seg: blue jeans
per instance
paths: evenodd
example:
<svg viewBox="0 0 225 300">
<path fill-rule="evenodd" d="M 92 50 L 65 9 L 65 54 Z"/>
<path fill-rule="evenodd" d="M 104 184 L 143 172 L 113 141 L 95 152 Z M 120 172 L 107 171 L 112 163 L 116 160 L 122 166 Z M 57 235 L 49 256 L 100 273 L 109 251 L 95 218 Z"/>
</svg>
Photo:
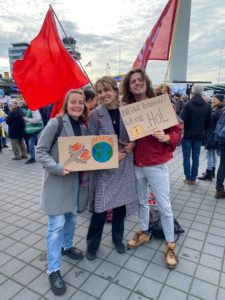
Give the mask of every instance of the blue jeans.
<svg viewBox="0 0 225 300">
<path fill-rule="evenodd" d="M 214 167 L 215 168 L 216 168 L 217 160 L 217 153 L 216 151 L 218 150 L 214 149 L 210 149 L 212 150 L 206 150 L 207 166 L 207 170 L 208 170 L 212 171 Z"/>
<path fill-rule="evenodd" d="M 58 270 L 61 268 L 61 253 L 62 247 L 67 250 L 73 246 L 73 238 L 75 230 L 76 222 L 76 215 L 72 213 L 67 213 L 64 215 L 52 216 L 48 216 L 48 221 L 47 244 L 47 249 L 48 271 L 49 274 Z"/>
<path fill-rule="evenodd" d="M 7 145 L 7 141 L 6 137 L 2 137 L 2 145 L 3 147 Z"/>
<path fill-rule="evenodd" d="M 149 184 L 151 189 L 155 196 L 157 207 L 160 213 L 162 226 L 166 241 L 169 242 L 174 242 L 174 225 L 173 216 L 170 199 L 169 175 L 168 168 L 166 164 L 160 164 L 160 165 L 145 167 L 139 167 L 135 166 L 136 183 L 138 196 L 139 206 L 139 223 L 138 225 L 141 230 L 144 231 L 148 230 L 149 226 L 149 205 L 148 201 L 149 197 Z"/>
<path fill-rule="evenodd" d="M 31 134 L 30 136 L 29 134 L 29 138 L 28 142 L 29 146 L 29 151 L 30 157 L 31 159 L 35 159 L 35 147 L 37 144 L 37 135 L 39 134 Z"/>
<path fill-rule="evenodd" d="M 199 160 L 202 141 L 197 140 L 183 139 L 182 144 L 183 160 L 183 164 L 184 172 L 186 179 L 191 180 L 196 180 L 198 174 Z M 192 155 L 192 166 L 190 160 L 191 158 Z"/>
</svg>

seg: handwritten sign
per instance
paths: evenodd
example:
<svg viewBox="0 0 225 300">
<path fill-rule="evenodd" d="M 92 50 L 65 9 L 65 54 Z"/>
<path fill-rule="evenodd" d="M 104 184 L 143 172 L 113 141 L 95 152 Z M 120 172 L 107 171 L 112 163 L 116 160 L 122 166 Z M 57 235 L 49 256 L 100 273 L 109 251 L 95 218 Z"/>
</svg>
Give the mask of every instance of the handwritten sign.
<svg viewBox="0 0 225 300">
<path fill-rule="evenodd" d="M 130 141 L 133 141 L 146 136 L 151 135 L 154 131 L 159 130 L 163 130 L 178 124 L 177 118 L 169 97 L 167 94 L 163 95 L 124 106 L 120 107 L 120 112 L 126 128 Z"/>
<path fill-rule="evenodd" d="M 103 135 L 99 136 L 85 136 L 63 137 L 58 137 L 59 158 L 59 162 L 73 171 L 99 170 L 102 169 L 111 169 L 118 168 L 118 141 L 116 135 Z"/>
</svg>

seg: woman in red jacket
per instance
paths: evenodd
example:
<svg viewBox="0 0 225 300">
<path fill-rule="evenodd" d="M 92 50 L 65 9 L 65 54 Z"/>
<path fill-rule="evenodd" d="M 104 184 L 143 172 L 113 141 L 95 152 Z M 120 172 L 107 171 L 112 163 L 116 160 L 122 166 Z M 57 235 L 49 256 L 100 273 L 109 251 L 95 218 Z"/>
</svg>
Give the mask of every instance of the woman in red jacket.
<svg viewBox="0 0 225 300">
<path fill-rule="evenodd" d="M 149 184 L 155 196 L 157 205 L 160 212 L 162 225 L 166 241 L 166 263 L 169 268 L 175 268 L 178 262 L 174 251 L 176 246 L 174 242 L 174 225 L 170 199 L 169 174 L 167 163 L 172 157 L 177 144 L 181 137 L 181 129 L 179 125 L 177 125 L 165 130 L 160 130 L 156 131 L 151 135 L 137 140 L 134 152 L 135 173 L 136 177 L 139 205 L 139 227 L 133 239 L 128 242 L 128 248 L 133 248 L 150 241 L 148 230 L 149 226 L 149 213 L 148 194 Z M 123 97 L 122 102 L 125 104 L 129 104 L 154 97 L 154 92 L 152 88 L 151 82 L 145 71 L 141 67 L 130 71 L 124 78 L 122 84 L 122 91 Z"/>
</svg>

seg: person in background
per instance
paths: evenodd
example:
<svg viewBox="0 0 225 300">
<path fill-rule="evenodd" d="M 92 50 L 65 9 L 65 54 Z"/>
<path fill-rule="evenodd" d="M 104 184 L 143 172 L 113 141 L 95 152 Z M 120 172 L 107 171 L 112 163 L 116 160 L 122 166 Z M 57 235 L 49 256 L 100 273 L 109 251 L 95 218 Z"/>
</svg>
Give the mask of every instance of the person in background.
<svg viewBox="0 0 225 300">
<path fill-rule="evenodd" d="M 6 91 L 4 98 L 3 96 L 4 101 L 4 105 L 3 108 L 4 112 L 8 115 L 10 111 L 11 107 L 11 97 L 9 93 L 7 92 Z"/>
<path fill-rule="evenodd" d="M 73 246 L 73 238 L 75 230 L 77 215 L 77 207 L 79 188 L 79 172 L 73 172 L 59 162 L 58 143 L 55 138 L 59 124 L 58 118 L 51 118 L 43 130 L 39 139 L 36 149 L 36 158 L 43 166 L 44 171 L 41 195 L 41 208 L 48 217 L 47 244 L 47 254 L 49 281 L 52 292 L 57 295 L 63 295 L 66 291 L 66 286 L 61 276 L 60 270 L 61 268 L 61 255 L 65 255 L 72 259 L 78 260 L 83 258 L 82 252 Z M 87 111 L 83 94 L 81 90 L 70 90 L 66 95 L 60 116 L 62 118 L 63 126 L 60 135 L 65 137 L 86 135 L 86 130 L 83 125 L 87 118 Z"/>
<path fill-rule="evenodd" d="M 175 251 L 176 245 L 174 241 L 174 222 L 170 199 L 169 173 L 167 163 L 173 156 L 173 152 L 181 137 L 181 129 L 180 124 L 164 130 L 159 130 L 148 136 L 136 140 L 136 145 L 134 151 L 134 158 L 136 181 L 136 185 L 138 194 L 139 206 L 139 216 L 138 229 L 135 235 L 127 244 L 128 248 L 135 248 L 150 241 L 149 231 L 148 233 L 150 219 L 149 210 L 149 186 L 154 194 L 156 203 L 160 213 L 162 226 L 166 241 L 166 251 L 165 258 L 167 266 L 171 269 L 176 267 L 178 260 Z M 123 97 L 123 103 L 128 104 L 135 103 L 150 98 L 154 97 L 154 93 L 150 79 L 144 70 L 140 68 L 132 70 L 125 75 L 122 82 L 121 89 Z"/>
<path fill-rule="evenodd" d="M 184 104 L 187 102 L 188 102 L 189 98 L 187 94 L 183 94 L 181 98 Z"/>
<path fill-rule="evenodd" d="M 1 103 L 0 101 L 0 122 L 2 126 L 3 130 L 2 139 L 2 147 L 4 148 L 8 148 L 7 142 L 8 126 L 5 121 L 5 119 L 7 116 L 7 115 L 4 110 L 4 103 Z"/>
<path fill-rule="evenodd" d="M 8 124 L 9 136 L 10 140 L 11 138 L 11 142 L 12 150 L 14 154 L 13 160 L 17 160 L 26 159 L 27 157 L 27 150 L 24 138 L 25 130 L 25 123 L 24 119 L 25 115 L 21 108 L 20 107 L 20 103 L 18 99 L 13 100 L 15 99 L 11 100 L 11 110 L 6 118 L 6 123 Z"/>
<path fill-rule="evenodd" d="M 178 115 L 180 115 L 181 112 L 184 104 L 182 99 L 182 95 L 181 94 L 177 92 L 177 93 L 174 94 L 174 99 L 175 103 L 176 113 Z"/>
<path fill-rule="evenodd" d="M 2 153 L 3 144 L 4 132 L 4 128 L 3 124 L 5 120 L 5 115 L 3 111 L 3 110 L 0 109 L 0 153 Z"/>
<path fill-rule="evenodd" d="M 181 113 L 181 117 L 184 123 L 184 134 L 182 142 L 183 164 L 185 178 L 183 183 L 190 185 L 196 185 L 196 180 L 198 173 L 200 150 L 207 130 L 211 130 L 212 124 L 212 109 L 210 103 L 206 102 L 202 97 L 203 91 L 203 86 L 196 84 L 192 88 L 192 96 L 190 100 L 185 104 Z M 192 156 L 192 166 L 190 161 Z"/>
<path fill-rule="evenodd" d="M 207 102 L 210 102 L 211 104 L 211 100 L 210 96 L 206 95 L 208 94 L 203 94 L 202 98 Z"/>
<path fill-rule="evenodd" d="M 31 164 L 36 162 L 35 157 L 35 146 L 37 145 L 38 137 L 39 133 L 40 133 L 44 126 L 41 115 L 39 111 L 40 110 L 31 111 L 33 110 L 28 109 L 26 113 L 26 117 L 24 119 L 26 122 L 25 130 L 27 135 L 28 135 L 29 153 L 30 157 L 25 163 L 26 164 Z"/>
<path fill-rule="evenodd" d="M 166 83 L 162 83 L 158 85 L 155 90 L 156 96 L 164 94 L 168 94 L 168 95 L 170 99 L 172 104 L 173 104 L 174 107 L 174 109 L 176 104 L 172 96 L 172 91 L 170 85 L 169 85 Z"/>
<path fill-rule="evenodd" d="M 225 141 L 220 141 L 219 144 L 219 148 L 220 160 L 219 167 L 217 172 L 216 181 L 216 192 L 214 197 L 217 199 L 224 198 L 225 198 L 224 182 L 225 178 Z M 224 125 L 225 123 L 225 107 L 220 117 L 221 122 L 223 120 L 224 120 L 222 124 Z M 221 128 L 224 133 L 225 128 L 223 126 L 222 128 Z"/>
<path fill-rule="evenodd" d="M 20 101 L 20 106 L 25 115 L 26 116 L 28 108 L 25 101 L 23 100 Z M 26 144 L 27 150 L 27 154 L 29 154 L 29 136 L 26 132 L 25 130 L 25 132 L 24 139 Z"/>
<path fill-rule="evenodd" d="M 131 214 L 137 210 L 137 196 L 135 184 L 135 178 L 133 162 L 133 153 L 134 143 L 130 142 L 123 122 L 119 110 L 119 93 L 116 81 L 113 77 L 108 76 L 104 76 L 95 83 L 95 89 L 97 96 L 101 103 L 99 106 L 94 109 L 89 117 L 88 126 L 88 135 L 106 135 L 117 134 L 119 145 L 119 168 L 107 170 L 98 170 L 93 173 L 92 188 L 91 190 L 94 191 L 93 211 L 87 234 L 87 248 L 86 255 L 87 259 L 91 260 L 95 259 L 99 248 L 106 219 L 106 213 L 107 209 L 113 209 L 112 220 L 112 241 L 116 250 L 120 254 L 125 253 L 126 249 L 123 242 L 124 232 L 124 224 L 125 216 Z"/>
<path fill-rule="evenodd" d="M 91 112 L 97 105 L 96 99 L 96 95 L 95 92 L 89 89 L 85 89 L 87 90 L 84 90 L 84 94 L 86 103 L 89 113 L 91 113 Z"/>
<path fill-rule="evenodd" d="M 203 175 L 203 176 L 198 177 L 199 180 L 204 180 L 212 181 L 212 178 L 216 177 L 215 176 L 215 172 L 217 161 L 217 153 L 219 146 L 218 142 L 216 142 L 214 137 L 214 133 L 217 123 L 221 116 L 224 108 L 223 101 L 224 103 L 224 95 L 222 94 L 215 94 L 212 100 L 212 109 L 213 107 L 212 116 L 213 122 L 211 130 L 208 131 L 206 135 L 205 144 L 207 162 L 207 166 L 206 171 Z"/>
<path fill-rule="evenodd" d="M 44 128 L 47 124 L 50 118 L 52 109 L 53 108 L 53 104 L 50 104 L 46 106 L 39 109 L 39 111 L 41 115 L 44 126 Z"/>
</svg>

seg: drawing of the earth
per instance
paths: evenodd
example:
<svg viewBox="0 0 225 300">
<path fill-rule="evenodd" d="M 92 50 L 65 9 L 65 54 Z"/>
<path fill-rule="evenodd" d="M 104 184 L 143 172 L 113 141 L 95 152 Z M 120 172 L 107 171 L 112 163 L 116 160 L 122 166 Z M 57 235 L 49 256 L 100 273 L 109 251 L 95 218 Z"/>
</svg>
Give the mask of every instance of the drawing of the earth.
<svg viewBox="0 0 225 300">
<path fill-rule="evenodd" d="M 113 154 L 112 146 L 109 143 L 105 142 L 99 142 L 94 145 L 92 149 L 92 155 L 94 159 L 98 162 L 103 163 L 109 161 Z"/>
</svg>

